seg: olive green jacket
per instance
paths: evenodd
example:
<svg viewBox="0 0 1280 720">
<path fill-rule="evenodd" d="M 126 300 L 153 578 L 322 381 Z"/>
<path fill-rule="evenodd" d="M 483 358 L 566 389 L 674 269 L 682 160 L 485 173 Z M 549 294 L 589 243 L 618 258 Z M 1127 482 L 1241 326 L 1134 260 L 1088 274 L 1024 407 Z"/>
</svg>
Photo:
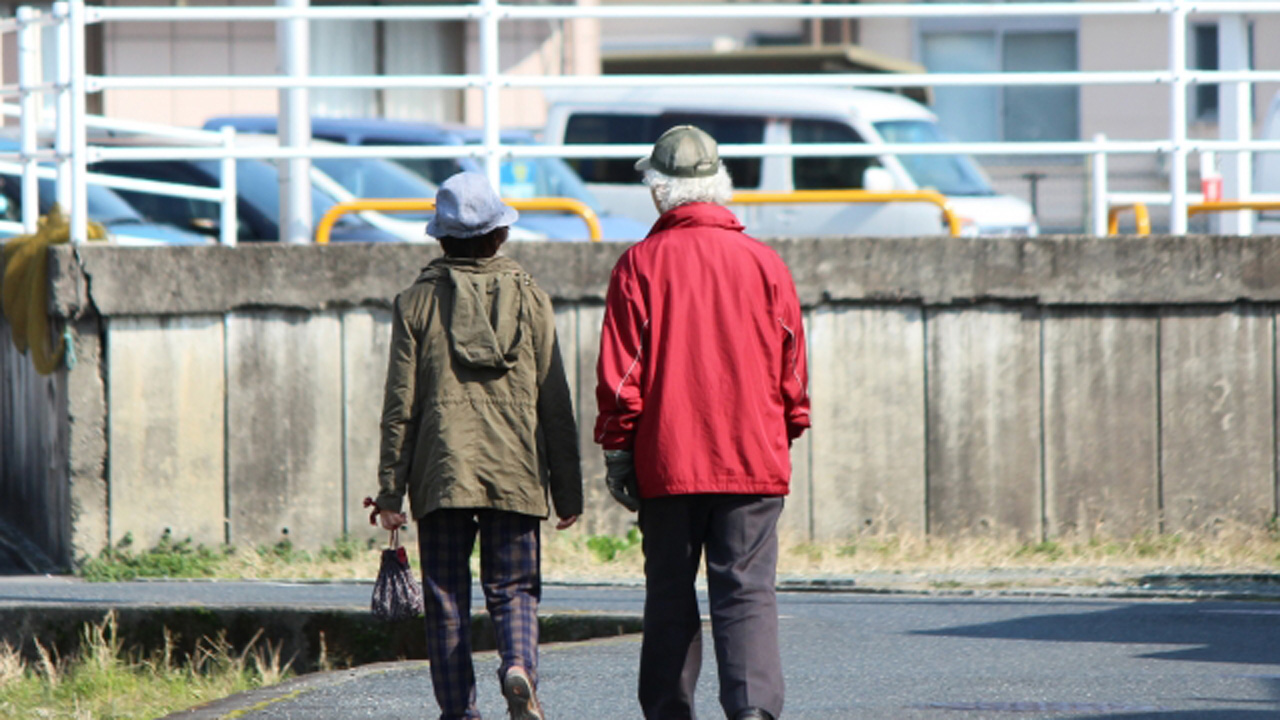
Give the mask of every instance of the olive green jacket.
<svg viewBox="0 0 1280 720">
<path fill-rule="evenodd" d="M 484 259 L 439 258 L 430 264 L 413 285 L 396 297 L 393 313 L 390 356 L 383 408 L 378 507 L 400 512 L 407 490 L 414 519 L 440 508 L 491 508 L 547 518 L 549 488 L 557 516 L 564 518 L 582 513 L 583 489 L 575 418 L 557 342 L 551 301 L 519 264 L 503 256 Z"/>
</svg>

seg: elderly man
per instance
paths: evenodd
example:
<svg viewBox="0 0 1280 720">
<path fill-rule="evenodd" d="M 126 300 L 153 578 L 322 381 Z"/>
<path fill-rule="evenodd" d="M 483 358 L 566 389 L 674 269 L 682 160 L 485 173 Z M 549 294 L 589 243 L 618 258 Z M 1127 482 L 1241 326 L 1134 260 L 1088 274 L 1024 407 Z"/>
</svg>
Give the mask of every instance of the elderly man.
<svg viewBox="0 0 1280 720">
<path fill-rule="evenodd" d="M 518 213 L 498 199 L 483 174 L 460 173 L 447 179 L 438 189 L 436 214 L 426 229 L 443 246 L 445 256 L 430 263 L 414 284 L 395 299 L 383 415 L 378 505 L 383 526 L 392 530 L 408 520 L 401 512 L 406 490 L 418 525 L 431 674 L 441 720 L 479 718 L 470 640 L 471 552 L 479 532 L 481 584 L 493 623 L 501 662 L 499 678 L 513 720 L 543 720 L 536 694 L 538 625 L 536 615 L 540 597 L 540 520 L 548 516 L 548 487 L 561 530 L 573 525 L 582 509 L 582 484 L 574 414 L 557 344 L 552 302 L 516 261 L 496 255 Z"/>
<path fill-rule="evenodd" d="M 661 216 L 645 239 L 625 252 L 613 270 L 608 290 L 598 370 L 596 439 L 605 448 L 608 488 L 616 500 L 640 515 L 647 584 L 639 686 L 639 701 L 647 720 L 691 720 L 702 654 L 700 617 L 694 584 L 704 550 L 722 709 L 731 720 L 772 720 L 781 714 L 784 690 L 779 649 L 776 599 L 777 523 L 790 482 L 789 446 L 809 425 L 805 347 L 798 298 L 788 268 L 773 250 L 743 233 L 743 226 L 725 206 L 733 190 L 713 139 L 695 126 L 678 126 L 663 133 L 648 156 L 637 163 Z"/>
</svg>

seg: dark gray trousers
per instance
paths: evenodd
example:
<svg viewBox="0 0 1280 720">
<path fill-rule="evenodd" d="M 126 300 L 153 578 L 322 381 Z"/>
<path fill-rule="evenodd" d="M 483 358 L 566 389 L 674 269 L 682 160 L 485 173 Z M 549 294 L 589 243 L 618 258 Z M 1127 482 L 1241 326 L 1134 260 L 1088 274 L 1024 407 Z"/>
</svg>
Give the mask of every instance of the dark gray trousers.
<svg viewBox="0 0 1280 720">
<path fill-rule="evenodd" d="M 712 630 L 719 673 L 721 705 L 729 718 L 749 706 L 764 709 L 776 718 L 781 716 L 784 688 L 779 646 L 776 591 L 777 521 L 784 503 L 781 497 L 699 494 L 643 500 L 639 516 L 645 557 L 646 597 L 638 695 L 646 720 L 694 720 L 694 694 L 702 660 L 702 632 L 695 582 L 704 547 Z"/>
</svg>

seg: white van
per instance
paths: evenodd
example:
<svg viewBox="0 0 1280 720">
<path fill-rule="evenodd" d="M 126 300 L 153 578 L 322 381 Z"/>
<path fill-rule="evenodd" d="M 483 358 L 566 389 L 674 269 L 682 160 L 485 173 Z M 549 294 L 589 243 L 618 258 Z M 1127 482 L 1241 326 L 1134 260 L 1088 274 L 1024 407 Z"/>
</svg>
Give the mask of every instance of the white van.
<svg viewBox="0 0 1280 720">
<path fill-rule="evenodd" d="M 920 104 L 899 95 L 866 90 L 787 88 L 613 88 L 584 91 L 548 91 L 550 106 L 544 140 L 549 144 L 650 144 L 669 127 L 685 123 L 698 125 L 723 144 L 855 143 L 930 143 L 944 140 L 935 116 Z M 736 189 L 770 191 L 863 188 L 869 180 L 875 190 L 933 188 L 947 196 L 962 219 L 966 236 L 1035 236 L 1039 229 L 1029 205 L 1020 199 L 997 194 L 972 158 L 962 155 L 883 155 L 874 157 L 803 157 L 725 158 Z M 735 208 L 751 233 L 761 237 L 839 235 L 934 235 L 946 232 L 937 207 L 918 203 L 850 204 L 815 204 L 746 205 Z M 629 159 L 587 159 L 569 160 L 605 209 L 649 223 L 657 214 Z"/>
</svg>

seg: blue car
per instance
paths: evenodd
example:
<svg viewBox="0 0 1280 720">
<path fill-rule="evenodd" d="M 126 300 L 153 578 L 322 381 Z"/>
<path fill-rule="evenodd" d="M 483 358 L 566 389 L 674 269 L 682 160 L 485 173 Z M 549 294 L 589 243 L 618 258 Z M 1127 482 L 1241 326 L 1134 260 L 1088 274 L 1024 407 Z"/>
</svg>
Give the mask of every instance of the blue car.
<svg viewBox="0 0 1280 720">
<path fill-rule="evenodd" d="M 242 158 L 236 162 L 238 201 L 237 208 L 238 220 L 237 237 L 240 242 L 275 241 L 280 237 L 279 175 L 275 164 Z M 97 163 L 90 168 L 96 172 L 178 184 L 217 187 L 221 186 L 221 162 L 216 160 L 157 160 L 153 161 L 114 160 Z M 136 191 L 119 191 L 122 195 L 141 212 L 151 218 L 217 235 L 220 213 L 218 204 L 210 201 L 180 198 Z M 355 215 L 345 215 L 335 224 L 331 237 L 332 242 L 400 242 L 401 238 L 377 228 Z M 313 187 L 312 192 L 313 220 L 316 224 L 336 201 Z"/>
<path fill-rule="evenodd" d="M 638 240 L 647 234 L 648 226 L 628 218 L 603 213 L 580 179 L 564 161 L 557 158 L 528 158 L 502 161 L 499 193 L 505 198 L 568 197 L 582 201 L 598 213 L 604 240 Z M 377 119 L 312 118 L 312 135 L 316 138 L 349 145 L 459 145 L 480 143 L 479 129 Z M 586 226 L 580 218 L 572 214 L 549 212 L 524 212 L 516 225 L 555 240 L 584 240 L 588 238 Z M 415 159 L 399 158 L 395 160 L 437 186 L 451 175 L 462 170 L 480 171 L 483 167 L 473 158 L 445 159 Z M 208 131 L 230 126 L 243 133 L 276 133 L 278 124 L 277 116 L 228 116 L 211 118 L 204 126 Z M 509 144 L 532 143 L 529 133 L 508 131 L 503 134 L 503 142 Z M 325 170 L 337 180 L 342 173 Z M 335 161 L 325 160 L 331 166 Z"/>
<path fill-rule="evenodd" d="M 89 219 L 104 226 L 112 242 L 124 245 L 208 245 L 212 241 L 207 236 L 184 230 L 170 224 L 154 222 L 145 217 L 115 191 L 102 185 L 88 184 L 86 202 Z M 22 215 L 21 175 L 0 172 L 0 218 L 10 222 L 20 222 Z M 38 183 L 39 214 L 43 215 L 49 212 L 56 198 L 56 182 L 51 179 L 40 179 Z M 18 144 L 0 142 L 0 151 L 17 152 Z M 0 238 L 12 236 L 21 232 L 0 230 Z"/>
</svg>

